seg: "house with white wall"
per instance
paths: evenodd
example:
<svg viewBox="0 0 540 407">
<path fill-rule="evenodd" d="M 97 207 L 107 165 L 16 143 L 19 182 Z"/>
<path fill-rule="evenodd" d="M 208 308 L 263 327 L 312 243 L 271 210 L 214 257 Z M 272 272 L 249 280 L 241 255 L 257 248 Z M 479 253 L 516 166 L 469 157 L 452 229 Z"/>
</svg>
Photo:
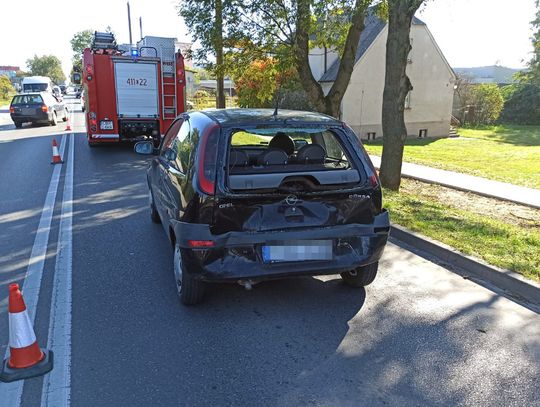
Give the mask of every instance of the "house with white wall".
<svg viewBox="0 0 540 407">
<path fill-rule="evenodd" d="M 455 74 L 442 53 L 426 24 L 414 17 L 410 33 L 412 49 L 408 59 L 407 72 L 413 87 L 405 103 L 405 122 L 409 136 L 419 136 L 440 137 L 449 135 L 455 80 Z M 367 15 L 356 55 L 355 64 L 348 88 L 342 100 L 341 119 L 351 126 L 362 139 L 382 137 L 382 101 L 384 88 L 386 44 L 388 29 L 387 22 L 374 15 Z M 329 91 L 336 77 L 339 66 L 339 55 L 334 51 L 322 48 L 315 48 L 310 51 L 310 65 L 314 76 L 321 84 L 325 93 Z"/>
</svg>

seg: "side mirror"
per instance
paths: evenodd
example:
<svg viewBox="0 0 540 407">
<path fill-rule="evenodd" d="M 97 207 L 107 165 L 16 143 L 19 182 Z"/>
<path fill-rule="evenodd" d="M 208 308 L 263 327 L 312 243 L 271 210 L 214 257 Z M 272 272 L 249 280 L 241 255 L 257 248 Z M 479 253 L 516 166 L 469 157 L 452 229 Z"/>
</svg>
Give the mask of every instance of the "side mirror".
<svg viewBox="0 0 540 407">
<path fill-rule="evenodd" d="M 134 147 L 134 151 L 139 154 L 147 155 L 151 155 L 154 154 L 155 149 L 152 141 L 141 141 L 136 143 Z"/>
</svg>

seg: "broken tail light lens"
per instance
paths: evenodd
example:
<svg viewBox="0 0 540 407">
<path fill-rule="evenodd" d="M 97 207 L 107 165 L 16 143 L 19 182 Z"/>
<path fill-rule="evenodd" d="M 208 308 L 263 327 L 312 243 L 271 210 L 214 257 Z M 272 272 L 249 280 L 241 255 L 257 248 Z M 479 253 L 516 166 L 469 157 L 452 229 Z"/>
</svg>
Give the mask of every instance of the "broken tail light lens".
<svg viewBox="0 0 540 407">
<path fill-rule="evenodd" d="M 199 149 L 198 160 L 198 179 L 201 191 L 209 195 L 214 195 L 215 191 L 215 179 L 219 129 L 219 125 L 213 124 L 208 127 L 202 135 Z"/>
</svg>

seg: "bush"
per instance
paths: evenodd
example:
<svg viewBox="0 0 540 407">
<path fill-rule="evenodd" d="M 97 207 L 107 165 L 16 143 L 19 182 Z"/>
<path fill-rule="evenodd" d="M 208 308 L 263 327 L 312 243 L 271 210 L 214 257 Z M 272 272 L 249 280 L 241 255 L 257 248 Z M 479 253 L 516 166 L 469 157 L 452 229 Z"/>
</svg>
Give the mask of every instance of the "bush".
<svg viewBox="0 0 540 407">
<path fill-rule="evenodd" d="M 8 98 L 10 94 L 15 92 L 15 90 L 8 77 L 6 76 L 0 76 L 0 98 L 4 99 Z"/>
<path fill-rule="evenodd" d="M 505 100 L 504 107 L 501 116 L 500 121 L 506 123 L 510 123 L 536 125 L 540 125 L 540 87 L 532 84 L 515 84 L 502 87 L 502 93 Z"/>
<path fill-rule="evenodd" d="M 497 121 L 502 110 L 504 102 L 500 88 L 495 84 L 479 84 L 471 88 L 471 100 L 472 104 L 469 107 L 467 117 L 467 121 L 473 125 L 484 124 L 492 124 Z"/>
<path fill-rule="evenodd" d="M 195 98 L 206 98 L 210 96 L 208 92 L 204 90 L 201 89 L 196 91 L 193 96 Z"/>
</svg>

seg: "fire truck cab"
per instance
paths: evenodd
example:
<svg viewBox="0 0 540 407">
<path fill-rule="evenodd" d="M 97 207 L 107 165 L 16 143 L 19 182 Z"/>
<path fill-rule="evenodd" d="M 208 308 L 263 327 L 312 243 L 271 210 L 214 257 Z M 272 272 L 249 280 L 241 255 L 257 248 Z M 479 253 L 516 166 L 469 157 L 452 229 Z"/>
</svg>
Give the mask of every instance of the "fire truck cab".
<svg viewBox="0 0 540 407">
<path fill-rule="evenodd" d="M 85 95 L 85 109 L 88 145 L 93 146 L 103 143 L 113 143 L 151 139 L 158 145 L 163 135 L 177 115 L 185 111 L 185 79 L 184 62 L 181 53 L 175 51 L 175 38 L 145 37 L 138 42 L 136 47 L 123 51 L 119 49 L 112 33 L 102 33 L 96 32 L 91 47 L 84 50 L 83 57 L 83 84 Z"/>
</svg>

